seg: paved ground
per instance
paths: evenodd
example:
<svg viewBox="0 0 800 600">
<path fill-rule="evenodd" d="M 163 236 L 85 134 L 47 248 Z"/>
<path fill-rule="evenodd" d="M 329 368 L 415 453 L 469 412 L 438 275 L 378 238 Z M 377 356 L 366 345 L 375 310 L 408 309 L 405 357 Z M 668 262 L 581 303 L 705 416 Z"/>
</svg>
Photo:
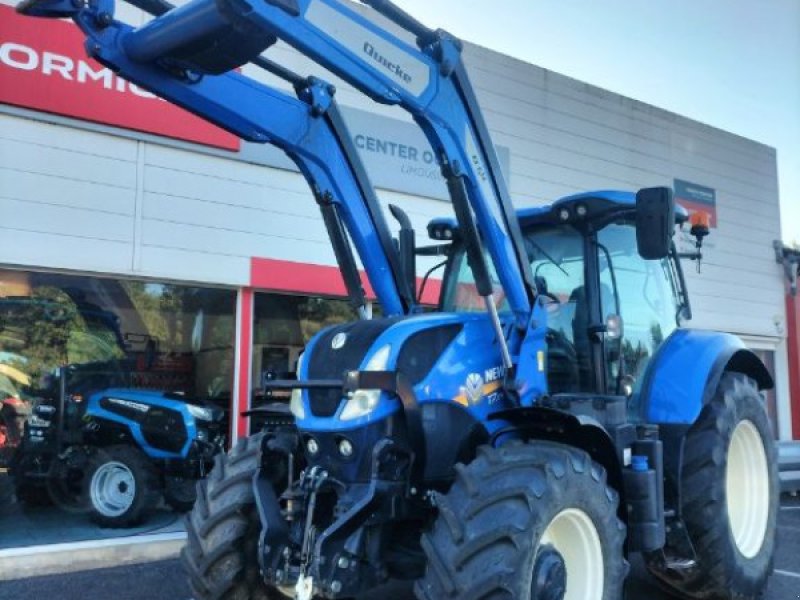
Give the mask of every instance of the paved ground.
<svg viewBox="0 0 800 600">
<path fill-rule="evenodd" d="M 178 562 L 173 560 L 126 567 L 82 572 L 66 575 L 0 582 L 0 600 L 39 600 L 51 597 L 63 600 L 189 600 L 191 595 Z M 779 516 L 778 551 L 776 569 L 764 600 L 800 600 L 800 498 L 785 498 Z M 625 600 L 656 600 L 668 597 L 652 584 L 639 562 L 634 562 Z M 409 585 L 397 583 L 373 593 L 360 600 L 413 600 Z"/>
<path fill-rule="evenodd" d="M 0 549 L 15 548 L 48 544 L 94 540 L 183 531 L 182 517 L 163 504 L 141 527 L 118 529 L 101 528 L 90 521 L 86 510 L 76 510 L 72 508 L 58 509 L 54 507 L 25 507 L 13 499 L 13 492 L 10 481 L 4 469 L 0 468 Z"/>
</svg>

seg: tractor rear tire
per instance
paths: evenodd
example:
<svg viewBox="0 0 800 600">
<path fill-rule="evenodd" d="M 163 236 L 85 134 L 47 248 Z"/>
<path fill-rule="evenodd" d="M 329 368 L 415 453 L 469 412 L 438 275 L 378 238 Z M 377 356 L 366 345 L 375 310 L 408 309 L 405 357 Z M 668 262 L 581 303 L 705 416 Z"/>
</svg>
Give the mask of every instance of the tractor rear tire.
<svg viewBox="0 0 800 600">
<path fill-rule="evenodd" d="M 464 600 L 492 599 L 533 600 L 540 598 L 565 598 L 569 600 L 620 600 L 628 567 L 623 551 L 626 528 L 617 516 L 618 494 L 606 484 L 606 472 L 583 451 L 556 443 L 537 441 L 528 443 L 511 442 L 499 448 L 481 447 L 475 460 L 467 466 L 456 465 L 457 478 L 448 493 L 436 496 L 439 514 L 432 530 L 422 535 L 422 546 L 428 562 L 425 576 L 415 583 L 415 593 L 420 600 L 438 600 L 449 598 Z"/>
<path fill-rule="evenodd" d="M 188 577 L 195 600 L 284 600 L 286 596 L 266 586 L 261 577 L 258 559 L 258 542 L 261 526 L 256 510 L 252 479 L 261 463 L 263 432 L 240 440 L 227 454 L 217 454 L 215 464 L 207 479 L 198 482 L 196 504 L 185 520 L 188 536 L 187 545 L 181 550 L 181 559 Z"/>
<path fill-rule="evenodd" d="M 682 475 L 682 508 L 687 531 L 697 554 L 698 564 L 692 576 L 679 581 L 659 578 L 682 597 L 707 600 L 753 600 L 760 597 L 772 572 L 775 547 L 775 533 L 779 496 L 779 484 L 775 446 L 766 412 L 755 382 L 743 374 L 728 372 L 723 375 L 715 395 L 690 429 L 685 442 Z M 653 562 L 646 557 L 651 572 L 658 577 L 660 573 Z"/>
<path fill-rule="evenodd" d="M 90 519 L 103 527 L 116 528 L 131 527 L 140 524 L 155 508 L 160 496 L 160 487 L 158 474 L 150 459 L 135 447 L 126 445 L 114 445 L 95 449 L 90 458 L 84 481 L 84 493 L 90 512 Z"/>
</svg>

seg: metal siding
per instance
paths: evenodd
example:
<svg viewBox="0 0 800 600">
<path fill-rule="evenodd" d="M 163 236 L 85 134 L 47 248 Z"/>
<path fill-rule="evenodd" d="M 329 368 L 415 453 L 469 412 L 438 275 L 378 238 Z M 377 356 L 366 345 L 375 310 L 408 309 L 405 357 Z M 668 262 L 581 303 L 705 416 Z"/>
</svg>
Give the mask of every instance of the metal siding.
<svg viewBox="0 0 800 600">
<path fill-rule="evenodd" d="M 0 115 L 0 249 L 0 261 L 7 264 L 19 264 L 43 267 L 109 272 L 127 272 L 131 267 L 136 173 L 136 142 L 16 117 Z"/>
<path fill-rule="evenodd" d="M 335 264 L 315 202 L 303 179 L 297 174 L 238 161 L 228 160 L 150 144 L 145 153 L 141 251 L 141 270 L 153 273 L 163 269 L 163 260 L 168 256 L 189 267 L 191 253 L 197 253 L 202 272 L 221 274 L 225 283 L 249 284 L 249 257 L 260 256 L 326 264 Z"/>
</svg>

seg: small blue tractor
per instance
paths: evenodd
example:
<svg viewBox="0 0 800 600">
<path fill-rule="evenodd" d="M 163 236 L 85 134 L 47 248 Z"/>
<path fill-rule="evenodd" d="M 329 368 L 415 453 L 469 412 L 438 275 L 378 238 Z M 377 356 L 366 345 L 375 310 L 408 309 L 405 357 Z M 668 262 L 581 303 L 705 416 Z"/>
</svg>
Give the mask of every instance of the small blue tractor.
<svg viewBox="0 0 800 600">
<path fill-rule="evenodd" d="M 179 395 L 127 387 L 130 377 L 124 341 L 116 314 L 80 305 L 64 295 L 58 300 L 25 297 L 0 299 L 0 337 L 6 350 L 21 344 L 20 354 L 5 352 L 2 361 L 6 373 L 16 374 L 15 406 L 25 406 L 15 414 L 13 445 L 7 462 L 18 501 L 29 505 L 56 503 L 59 507 L 88 513 L 95 522 L 107 527 L 127 527 L 140 523 L 162 498 L 174 509 L 185 513 L 194 506 L 196 481 L 212 469 L 214 456 L 225 448 L 224 412 L 218 407 Z M 44 355 L 73 361 L 53 369 Z M 22 338 L 36 341 L 34 346 L 25 343 Z"/>
<path fill-rule="evenodd" d="M 691 309 L 672 232 L 689 219 L 666 188 L 581 193 L 542 207 L 514 211 L 485 123 L 461 58 L 461 42 L 442 30 L 431 31 L 387 0 L 363 0 L 394 25 L 387 29 L 342 0 L 193 0 L 176 9 L 162 0 L 128 0 L 157 18 L 136 28 L 114 19 L 114 0 L 25 0 L 18 10 L 32 16 L 71 17 L 86 36 L 88 54 L 120 75 L 249 141 L 275 144 L 294 160 L 314 192 L 359 321 L 324 329 L 310 341 L 297 365 L 297 380 L 268 382 L 273 390 L 292 390 L 289 412 L 272 414 L 263 432 L 239 441 L 198 486 L 198 501 L 187 519 L 188 541 L 182 555 L 196 599 L 352 598 L 392 578 L 414 579 L 419 599 L 617 600 L 622 597 L 630 553 L 642 553 L 649 570 L 669 589 L 687 598 L 744 600 L 758 598 L 772 570 L 778 482 L 772 438 L 759 391 L 773 384 L 763 364 L 732 335 L 679 328 Z M 261 56 L 278 40 L 288 43 L 374 100 L 406 109 L 427 136 L 448 186 L 455 218 L 432 221 L 428 233 L 437 243 L 417 249 L 404 211 L 391 207 L 402 228 L 395 245 L 333 98 L 334 89 L 317 78 L 303 79 Z M 435 312 L 422 311 L 415 292 L 416 257 L 441 256 L 446 262 L 441 303 Z M 382 318 L 368 319 L 352 248 L 354 247 L 382 307 Z M 236 70 L 249 63 L 292 82 L 294 97 Z M 707 230 L 699 220 L 691 227 L 700 242 Z"/>
</svg>

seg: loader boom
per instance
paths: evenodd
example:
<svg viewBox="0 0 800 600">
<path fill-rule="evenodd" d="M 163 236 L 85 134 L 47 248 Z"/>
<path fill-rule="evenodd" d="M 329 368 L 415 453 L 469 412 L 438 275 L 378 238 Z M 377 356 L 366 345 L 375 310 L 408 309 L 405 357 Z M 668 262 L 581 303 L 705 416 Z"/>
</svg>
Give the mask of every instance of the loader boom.
<svg viewBox="0 0 800 600">
<path fill-rule="evenodd" d="M 135 29 L 112 19 L 113 3 L 100 2 L 69 12 L 69 3 L 35 2 L 22 3 L 18 10 L 38 16 L 70 16 L 87 36 L 86 47 L 89 55 L 124 78 L 250 142 L 272 144 L 284 151 L 297 166 L 309 184 L 318 203 L 352 302 L 359 311 L 366 302 L 345 227 L 357 250 L 374 291 L 386 314 L 397 315 L 412 311 L 415 303 L 413 291 L 409 287 L 376 196 L 333 97 L 334 86 L 314 77 L 302 78 L 259 57 L 258 64 L 285 78 L 291 78 L 297 97 L 233 71 L 217 75 L 192 76 L 186 72 L 181 73 L 152 51 L 159 45 L 151 46 L 147 60 L 132 60 L 128 42 Z M 151 13 L 160 13 L 172 7 L 162 0 L 130 1 Z"/>
<path fill-rule="evenodd" d="M 213 35 L 226 27 L 278 37 L 324 66 L 378 102 L 399 105 L 411 113 L 426 135 L 438 157 L 454 203 L 469 201 L 518 327 L 527 327 L 535 291 L 518 224 L 515 220 L 509 195 L 488 131 L 461 58 L 461 43 L 445 32 L 428 30 L 386 0 L 366 2 L 417 36 L 417 47 L 412 46 L 393 33 L 359 14 L 341 0 L 245 0 L 239 1 L 193 0 L 188 4 L 130 33 L 124 43 L 127 53 L 139 60 L 146 60 Z M 462 211 L 460 221 L 468 214 Z"/>
</svg>

